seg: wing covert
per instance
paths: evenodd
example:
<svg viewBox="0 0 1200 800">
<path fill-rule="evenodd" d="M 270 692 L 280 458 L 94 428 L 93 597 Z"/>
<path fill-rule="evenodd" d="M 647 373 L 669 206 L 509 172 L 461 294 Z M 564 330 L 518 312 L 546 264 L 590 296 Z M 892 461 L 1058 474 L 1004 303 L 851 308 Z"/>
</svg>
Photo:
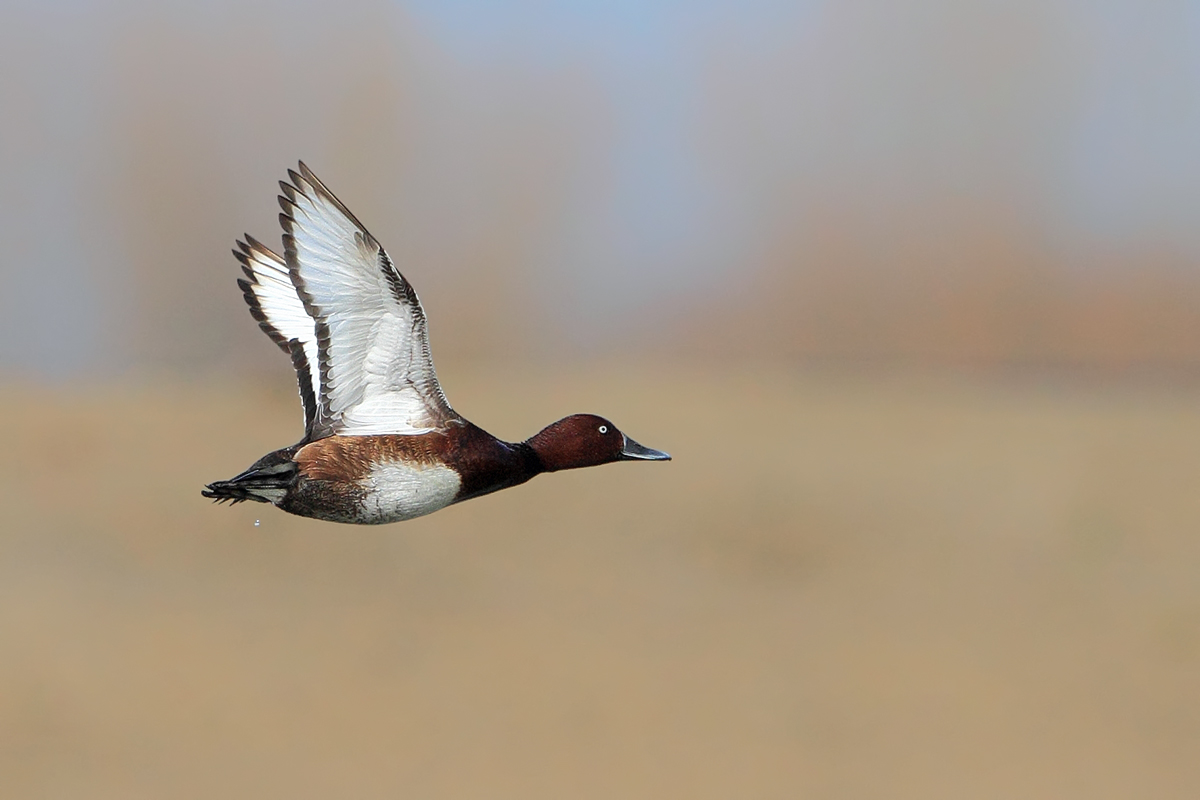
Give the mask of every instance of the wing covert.
<svg viewBox="0 0 1200 800">
<path fill-rule="evenodd" d="M 376 240 L 354 216 L 301 161 L 298 172 L 289 170 L 290 183 L 281 182 L 281 220 L 286 262 L 291 281 L 316 331 L 318 373 L 318 428 L 345 435 L 416 434 L 444 428 L 460 419 L 449 405 L 438 383 L 429 348 L 426 318 L 417 295 Z"/>
</svg>

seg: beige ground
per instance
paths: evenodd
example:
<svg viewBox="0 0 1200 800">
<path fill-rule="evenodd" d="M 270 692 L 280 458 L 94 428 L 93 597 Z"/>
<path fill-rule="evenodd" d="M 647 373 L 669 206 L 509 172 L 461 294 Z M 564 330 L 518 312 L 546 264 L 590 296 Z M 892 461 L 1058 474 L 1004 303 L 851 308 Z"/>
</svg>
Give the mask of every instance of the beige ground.
<svg viewBox="0 0 1200 800">
<path fill-rule="evenodd" d="M 850 376 L 749 367 L 710 374 L 682 369 L 581 368 L 573 374 L 458 370 L 443 376 L 461 412 L 496 433 L 518 439 L 567 411 L 604 412 L 641 442 L 673 452 L 673 464 L 625 464 L 541 478 L 529 485 L 404 524 L 365 530 L 300 520 L 263 506 L 215 507 L 198 497 L 203 481 L 229 476 L 297 434 L 299 411 L 284 388 L 151 386 L 85 395 L 21 386 L 0 390 L 5 429 L 0 484 L 0 796 L 16 798 L 1107 798 L 1200 796 L 1200 388 L 1072 385 L 940 377 Z"/>
</svg>

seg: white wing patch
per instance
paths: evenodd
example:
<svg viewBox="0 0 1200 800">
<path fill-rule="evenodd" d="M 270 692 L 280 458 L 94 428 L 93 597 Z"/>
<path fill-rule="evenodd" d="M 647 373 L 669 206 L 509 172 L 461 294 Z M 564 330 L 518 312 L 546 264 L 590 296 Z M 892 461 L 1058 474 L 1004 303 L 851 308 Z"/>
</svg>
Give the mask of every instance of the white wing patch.
<svg viewBox="0 0 1200 800">
<path fill-rule="evenodd" d="M 299 342 L 306 363 L 297 365 L 297 369 L 306 369 L 308 374 L 299 376 L 301 397 L 305 405 L 306 433 L 310 433 L 320 402 L 319 354 L 315 321 L 308 313 L 294 287 L 285 260 L 247 234 L 244 241 L 237 241 L 238 249 L 233 251 L 241 264 L 246 277 L 238 281 L 252 314 L 259 322 L 260 326 L 280 348 L 291 355 L 291 340 Z"/>
<path fill-rule="evenodd" d="M 320 401 L 316 429 L 319 435 L 417 434 L 440 429 L 458 420 L 439 386 L 430 353 L 425 315 L 415 292 L 375 239 L 302 162 L 299 173 L 290 170 L 291 184 L 281 182 L 285 257 L 291 280 L 316 331 L 318 368 Z"/>
</svg>

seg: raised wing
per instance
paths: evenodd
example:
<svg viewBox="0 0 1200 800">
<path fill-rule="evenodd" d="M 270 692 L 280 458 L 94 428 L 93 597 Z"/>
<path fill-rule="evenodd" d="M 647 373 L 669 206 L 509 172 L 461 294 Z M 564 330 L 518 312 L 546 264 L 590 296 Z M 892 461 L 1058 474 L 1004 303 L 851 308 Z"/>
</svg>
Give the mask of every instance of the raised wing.
<svg viewBox="0 0 1200 800">
<path fill-rule="evenodd" d="M 319 400 L 316 428 L 319 435 L 417 434 L 441 429 L 460 420 L 447 401 L 437 380 L 430 352 L 425 315 L 417 295 L 376 240 L 301 161 L 298 172 L 289 170 L 290 183 L 281 182 L 281 220 L 286 261 L 291 279 L 316 330 L 318 348 Z"/>
<path fill-rule="evenodd" d="M 315 321 L 306 310 L 293 284 L 285 260 L 247 234 L 244 241 L 238 241 L 234 255 L 241 264 L 246 277 L 238 280 L 252 315 L 271 339 L 290 356 L 297 371 L 300 394 L 304 408 L 306 439 L 312 439 L 320 405 L 319 398 L 318 344 Z"/>
</svg>

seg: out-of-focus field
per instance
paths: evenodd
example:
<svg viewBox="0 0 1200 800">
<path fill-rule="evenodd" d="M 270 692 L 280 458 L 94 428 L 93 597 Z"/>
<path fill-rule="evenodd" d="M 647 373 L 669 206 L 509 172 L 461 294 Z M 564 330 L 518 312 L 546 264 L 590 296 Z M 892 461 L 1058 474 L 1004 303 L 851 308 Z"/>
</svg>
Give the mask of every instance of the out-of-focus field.
<svg viewBox="0 0 1200 800">
<path fill-rule="evenodd" d="M 264 506 L 216 507 L 198 496 L 203 482 L 229 476 L 299 434 L 299 404 L 285 387 L 154 385 L 94 392 L 10 385 L 0 390 L 0 416 L 6 421 L 0 482 L 0 796 L 17 798 L 404 797 L 435 798 L 1193 798 L 1200 795 L 1200 387 L 811 372 L 766 365 L 707 371 L 686 368 L 458 369 L 443 376 L 449 396 L 463 414 L 501 437 L 522 438 L 569 411 L 602 412 L 642 443 L 672 452 L 672 464 L 624 464 L 553 476 L 410 523 L 359 529 L 298 519 Z"/>
</svg>

